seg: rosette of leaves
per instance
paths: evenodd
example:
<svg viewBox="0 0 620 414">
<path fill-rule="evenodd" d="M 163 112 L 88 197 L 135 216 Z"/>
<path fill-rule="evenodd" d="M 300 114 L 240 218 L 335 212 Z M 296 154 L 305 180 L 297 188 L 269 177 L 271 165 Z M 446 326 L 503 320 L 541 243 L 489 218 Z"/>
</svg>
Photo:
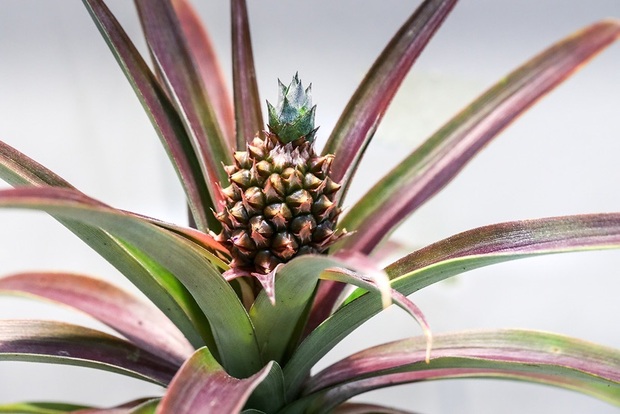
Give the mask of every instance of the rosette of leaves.
<svg viewBox="0 0 620 414">
<path fill-rule="evenodd" d="M 440 128 L 339 217 L 348 189 L 367 146 L 402 80 L 454 6 L 457 0 L 426 0 L 417 8 L 389 42 L 351 98 L 322 151 L 315 150 L 314 105 L 296 75 L 290 86 L 280 84 L 280 103 L 270 107 L 266 131 L 255 76 L 246 6 L 244 0 L 232 0 L 233 100 L 229 96 L 204 27 L 186 0 L 135 0 L 154 67 L 150 68 L 102 0 L 82 1 L 149 115 L 184 188 L 190 215 L 189 225 L 172 224 L 109 206 L 82 193 L 70 183 L 8 145 L 0 142 L 0 176 L 15 188 L 0 191 L 0 207 L 40 210 L 51 215 L 118 269 L 150 299 L 148 304 L 104 281 L 84 275 L 36 271 L 10 275 L 0 278 L 0 291 L 56 302 L 86 313 L 115 330 L 115 335 L 63 322 L 28 320 L 0 320 L 0 359 L 80 365 L 132 376 L 164 386 L 164 393 L 109 409 L 41 402 L 1 405 L 0 412 L 23 413 L 225 413 L 403 412 L 373 405 L 347 402 L 352 397 L 377 388 L 432 379 L 475 377 L 504 378 L 552 385 L 579 391 L 620 406 L 620 351 L 560 335 L 526 330 L 494 330 L 447 333 L 433 336 L 421 311 L 406 297 L 427 286 L 469 270 L 509 260 L 554 253 L 620 247 L 620 213 L 567 216 L 494 224 L 461 233 L 413 252 L 383 268 L 378 267 L 379 246 L 400 223 L 451 181 L 476 153 L 526 109 L 620 36 L 620 22 L 611 20 L 596 23 L 564 38 L 503 78 Z M 362 350 L 314 374 L 310 370 L 332 347 L 391 303 L 400 306 L 420 324 L 423 335 Z"/>
</svg>

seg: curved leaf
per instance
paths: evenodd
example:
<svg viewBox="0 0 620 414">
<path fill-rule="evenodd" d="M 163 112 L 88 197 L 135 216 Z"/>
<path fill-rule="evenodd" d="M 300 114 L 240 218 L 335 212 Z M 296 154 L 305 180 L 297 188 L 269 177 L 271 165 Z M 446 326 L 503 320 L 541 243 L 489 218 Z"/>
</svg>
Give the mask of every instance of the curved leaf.
<svg viewBox="0 0 620 414">
<path fill-rule="evenodd" d="M 357 403 L 346 403 L 340 405 L 332 410 L 331 414 L 416 414 L 412 412 L 373 404 Z"/>
<path fill-rule="evenodd" d="M 243 150 L 247 142 L 257 135 L 263 136 L 263 119 L 254 63 L 247 7 L 245 0 L 232 0 L 231 4 L 233 75 L 237 148 Z"/>
<path fill-rule="evenodd" d="M 493 138 L 523 112 L 604 48 L 620 37 L 620 21 L 602 21 L 572 35 L 548 49 L 514 71 L 486 92 L 439 130 L 379 182 L 356 203 L 342 220 L 339 226 L 355 231 L 339 245 L 349 249 L 368 253 L 405 218 L 442 188 Z"/>
<path fill-rule="evenodd" d="M 348 103 L 326 144 L 322 154 L 336 154 L 330 174 L 333 180 L 341 183 L 343 187 L 340 192 L 340 199 L 344 197 L 352 177 L 366 148 L 392 99 L 410 68 L 447 16 L 456 3 L 456 0 L 425 0 L 402 26 L 376 60 Z"/>
<path fill-rule="evenodd" d="M 209 197 L 208 187 L 201 169 L 200 162 L 194 150 L 190 139 L 185 130 L 181 119 L 167 96 L 141 56 L 111 12 L 101 0 L 82 0 L 85 6 L 136 93 L 160 138 L 163 145 L 175 168 L 186 194 L 192 216 L 199 229 L 206 230 L 211 225 L 217 231 L 219 224 L 211 217 L 210 210 L 214 205 Z"/>
<path fill-rule="evenodd" d="M 215 348 L 208 322 L 193 298 L 181 283 L 168 271 L 144 255 L 141 251 L 125 241 L 118 240 L 100 229 L 67 219 L 54 217 L 114 266 L 151 300 L 183 333 L 196 348 L 206 344 Z M 74 189 L 72 185 L 54 173 L 10 146 L 0 141 L 0 177 L 13 186 L 50 186 Z"/>
<path fill-rule="evenodd" d="M 496 377 L 543 383 L 567 388 L 588 394 L 620 406 L 620 351 L 584 341 L 555 334 L 520 330 L 499 330 L 495 331 L 477 331 L 437 335 L 430 364 L 424 363 L 424 339 L 419 337 L 397 341 L 368 349 L 346 358 L 327 368 L 312 378 L 308 384 L 307 393 L 316 395 L 309 398 L 314 406 L 324 411 L 360 393 L 395 384 L 433 379 L 475 377 Z"/>
<path fill-rule="evenodd" d="M 171 0 L 187 43 L 188 51 L 197 67 L 198 74 L 211 100 L 223 133 L 230 147 L 234 147 L 234 137 L 235 117 L 229 92 L 226 86 L 226 80 L 208 33 L 199 16 L 188 0 Z"/>
<path fill-rule="evenodd" d="M 130 410 L 127 414 L 155 414 L 159 403 L 162 399 L 158 398 L 157 399 L 153 399 L 145 402 L 134 408 Z"/>
<path fill-rule="evenodd" d="M 436 243 L 413 253 L 389 266 L 385 269 L 392 282 L 392 287 L 407 296 L 418 290 L 452 276 L 477 268 L 500 262 L 544 254 L 620 247 L 620 213 L 607 214 L 572 216 L 502 223 L 471 230 Z M 359 292 L 351 296 L 350 301 L 339 309 L 312 332 L 300 345 L 284 369 L 286 381 L 289 386 L 288 395 L 294 395 L 313 365 L 346 336 L 382 309 L 379 298 Z"/>
<path fill-rule="evenodd" d="M 205 251 L 195 244 L 132 215 L 104 206 L 80 193 L 67 189 L 43 188 L 24 188 L 0 191 L 0 207 L 14 207 L 40 210 L 59 217 L 98 227 L 117 238 L 140 247 L 142 253 L 169 271 L 185 285 L 209 320 L 219 355 L 225 367 L 233 374 L 241 376 L 249 372 L 255 372 L 262 366 L 251 321 L 233 289 L 204 256 Z"/>
<path fill-rule="evenodd" d="M 158 408 L 156 413 L 194 414 L 199 412 L 204 414 L 229 413 L 240 412 L 252 392 L 269 373 L 272 367 L 272 362 L 253 375 L 245 379 L 238 379 L 230 376 L 216 361 L 207 348 L 201 348 L 182 366 L 170 385 Z"/>
<path fill-rule="evenodd" d="M 213 204 L 217 210 L 223 200 L 217 184 L 229 182 L 222 164 L 232 164 L 232 154 L 218 124 L 217 118 L 206 90 L 202 86 L 202 82 L 189 52 L 187 44 L 171 4 L 165 0 L 135 0 L 138 11 L 148 45 L 163 81 L 182 116 L 200 159 L 203 170 L 207 177 L 207 183 Z"/>
<path fill-rule="evenodd" d="M 0 278 L 0 293 L 19 294 L 46 299 L 66 305 L 82 311 L 114 329 L 136 345 L 179 366 L 193 353 L 194 349 L 175 326 L 170 322 L 160 310 L 148 303 L 140 301 L 132 295 L 104 281 L 80 275 L 61 273 L 40 273 L 24 273 Z"/>
<path fill-rule="evenodd" d="M 87 408 L 79 410 L 74 412 L 74 414 L 122 414 L 141 413 L 146 414 L 150 411 L 145 411 L 142 407 L 149 407 L 149 404 L 153 401 L 157 402 L 158 400 L 147 399 L 143 398 L 143 399 L 136 400 L 126 403 L 120 405 L 115 407 L 109 408 Z"/>
<path fill-rule="evenodd" d="M 91 329 L 60 322 L 25 320 L 0 320 L 0 360 L 43 362 L 82 366 L 95 368 L 122 374 L 163 385 L 169 383 L 179 367 L 120 338 Z"/>
</svg>

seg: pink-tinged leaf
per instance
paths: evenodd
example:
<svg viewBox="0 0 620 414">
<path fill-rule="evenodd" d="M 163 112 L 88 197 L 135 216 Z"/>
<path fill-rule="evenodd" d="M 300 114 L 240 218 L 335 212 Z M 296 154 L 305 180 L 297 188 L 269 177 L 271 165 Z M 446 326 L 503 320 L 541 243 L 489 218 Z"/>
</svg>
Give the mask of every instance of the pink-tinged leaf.
<svg viewBox="0 0 620 414">
<path fill-rule="evenodd" d="M 86 196 L 73 190 L 49 187 L 25 188 L 0 191 L 0 208 L 23 208 L 44 211 L 56 217 L 70 220 L 103 230 L 116 239 L 125 241 L 133 246 L 139 246 L 139 250 L 131 253 L 140 255 L 142 261 L 150 260 L 175 277 L 190 292 L 201 312 L 208 320 L 208 325 L 202 329 L 209 329 L 215 344 L 213 348 L 221 359 L 223 364 L 231 373 L 241 376 L 248 372 L 254 372 L 262 366 L 253 326 L 245 309 L 234 291 L 208 259 L 206 251 L 197 244 L 137 217 L 105 206 Z"/>
<path fill-rule="evenodd" d="M 210 226 L 215 230 L 219 229 L 219 223 L 211 217 L 210 208 L 216 207 L 209 196 L 208 186 L 201 168 L 200 161 L 194 149 L 190 138 L 184 128 L 182 120 L 171 102 L 129 38 L 102 0 L 83 0 L 84 4 L 133 88 L 155 128 L 168 155 L 179 177 L 186 194 L 192 217 L 199 229 L 206 230 Z"/>
<path fill-rule="evenodd" d="M 404 310 L 415 319 L 422 329 L 426 340 L 426 351 L 425 358 L 426 362 L 430 361 L 433 338 L 430 327 L 423 312 L 412 302 L 404 295 L 394 289 L 390 289 L 388 281 L 387 290 L 388 302 L 386 307 L 386 301 L 383 297 L 385 296 L 384 289 L 374 278 L 370 278 L 365 275 L 341 268 L 330 268 L 323 272 L 321 278 L 350 284 L 368 291 L 372 291 L 379 292 L 382 297 L 382 304 L 383 308 L 387 307 L 392 301 Z"/>
<path fill-rule="evenodd" d="M 368 253 L 403 220 L 422 204 L 440 190 L 494 137 L 535 102 L 564 80 L 600 51 L 620 37 L 620 21 L 604 21 L 588 27 L 568 37 L 532 59 L 500 81 L 444 126 L 380 181 L 353 206 L 340 225 L 355 232 L 340 245 L 349 249 Z"/>
<path fill-rule="evenodd" d="M 233 69 L 234 96 L 236 119 L 236 136 L 237 148 L 244 149 L 247 142 L 257 135 L 261 136 L 264 127 L 255 69 L 246 0 L 231 0 L 231 6 Z"/>
<path fill-rule="evenodd" d="M 234 147 L 234 139 L 235 117 L 232 104 L 232 100 L 228 89 L 226 80 L 208 33 L 198 14 L 188 0 L 171 0 L 187 42 L 188 50 L 197 68 L 198 74 L 211 100 L 223 133 L 230 147 Z"/>
<path fill-rule="evenodd" d="M 171 383 L 157 410 L 158 414 L 174 413 L 179 414 L 191 414 L 200 413 L 204 414 L 235 413 L 240 412 L 252 392 L 270 372 L 273 363 L 268 364 L 262 369 L 248 378 L 238 379 L 231 376 L 218 364 L 207 348 L 201 348 L 183 365 Z"/>
<path fill-rule="evenodd" d="M 27 320 L 1 320 L 0 325 L 0 360 L 42 362 L 84 366 L 123 374 L 163 385 L 168 384 L 178 369 L 177 365 L 152 354 L 123 339 L 92 329 L 60 322 Z"/>
<path fill-rule="evenodd" d="M 415 414 L 414 412 L 382 406 L 374 404 L 356 403 L 346 403 L 338 406 L 331 411 L 332 414 Z"/>
<path fill-rule="evenodd" d="M 341 200 L 346 191 L 363 154 L 391 101 L 409 70 L 456 3 L 456 0 L 426 0 L 402 26 L 376 60 L 366 76 L 351 98 L 326 144 L 323 154 L 336 154 L 331 172 L 332 179 L 342 184 Z"/>
<path fill-rule="evenodd" d="M 104 281 L 80 275 L 61 273 L 24 273 L 0 278 L 0 293 L 18 294 L 37 297 L 60 303 L 82 311 L 114 329 L 136 345 L 179 366 L 193 353 L 194 349 L 181 333 L 165 316 L 159 309 L 149 303 L 143 302 L 124 291 Z"/>
<path fill-rule="evenodd" d="M 222 133 L 209 96 L 204 88 L 196 67 L 189 52 L 187 43 L 172 5 L 166 0 L 135 0 L 147 42 L 159 74 L 183 119 L 187 130 L 193 138 L 194 147 L 198 153 L 203 170 L 207 177 L 207 185 L 216 210 L 223 199 L 217 184 L 229 182 L 222 164 L 232 164 L 232 151 Z"/>
<path fill-rule="evenodd" d="M 387 267 L 385 271 L 392 280 L 392 287 L 405 295 L 409 295 L 429 285 L 469 270 L 501 262 L 545 254 L 598 249 L 620 248 L 620 213 L 572 216 L 503 223 L 471 230 L 438 242 L 415 252 Z M 289 388 L 288 395 L 294 395 L 313 365 L 350 333 L 382 310 L 380 300 L 362 291 L 357 291 L 350 296 L 346 303 L 305 338 L 296 350 L 284 369 L 285 378 Z"/>
<path fill-rule="evenodd" d="M 149 298 L 183 333 L 195 347 L 212 344 L 213 340 L 208 328 L 208 324 L 195 301 L 174 276 L 148 258 L 132 245 L 114 238 L 104 231 L 73 221 L 56 217 L 57 219 L 113 265 Z M 15 186 L 53 186 L 74 189 L 68 182 L 15 149 L 0 141 L 0 178 Z"/>
<path fill-rule="evenodd" d="M 548 333 L 518 330 L 496 330 L 443 334 L 436 337 L 431 364 L 424 363 L 424 339 L 417 337 L 393 342 L 365 350 L 344 359 L 325 369 L 309 380 L 305 392 L 309 394 L 316 393 L 313 405 L 325 410 L 347 400 L 353 396 L 375 389 L 396 384 L 434 379 L 476 377 L 507 378 L 549 384 L 586 393 L 620 406 L 620 351 L 573 338 Z"/>
</svg>

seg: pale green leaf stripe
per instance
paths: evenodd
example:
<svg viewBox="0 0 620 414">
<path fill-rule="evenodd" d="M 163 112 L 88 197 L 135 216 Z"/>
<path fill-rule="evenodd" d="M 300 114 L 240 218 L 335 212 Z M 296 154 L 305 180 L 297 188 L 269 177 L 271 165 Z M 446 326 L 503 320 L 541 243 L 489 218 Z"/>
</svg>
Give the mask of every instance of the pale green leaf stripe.
<svg viewBox="0 0 620 414">
<path fill-rule="evenodd" d="M 0 191 L 0 207 L 13 207 L 40 210 L 48 213 L 92 226 L 96 226 L 113 235 L 140 247 L 141 251 L 175 275 L 190 292 L 208 319 L 211 327 L 222 363 L 231 374 L 238 376 L 246 376 L 259 370 L 262 366 L 252 324 L 248 315 L 232 288 L 208 260 L 197 245 L 138 218 L 104 206 L 80 193 L 68 189 L 50 188 L 22 188 L 18 189 Z"/>
<path fill-rule="evenodd" d="M 496 263 L 532 256 L 563 252 L 613 248 L 620 248 L 620 213 L 560 217 L 525 221 L 511 222 L 488 226 L 468 231 L 436 243 L 412 254 L 387 267 L 386 271 L 392 280 L 392 287 L 406 295 L 442 280 L 467 271 Z M 284 370 L 289 396 L 294 394 L 313 365 L 346 336 L 382 309 L 380 299 L 372 295 L 361 294 L 339 309 L 311 333 L 298 348 Z"/>
<path fill-rule="evenodd" d="M 137 247 L 113 237 L 100 229 L 71 220 L 55 217 L 59 221 L 116 268 L 152 301 L 183 333 L 196 349 L 204 345 L 212 346 L 214 342 L 210 331 L 208 322 L 193 298 L 181 283 L 169 272 L 143 254 Z M 72 185 L 54 173 L 10 146 L 0 141 L 0 177 L 12 186 L 50 186 L 74 189 Z"/>
<path fill-rule="evenodd" d="M 401 340 L 367 349 L 337 362 L 312 378 L 307 389 L 309 395 L 301 404 L 326 410 L 359 394 L 389 385 L 436 379 L 482 377 L 514 379 L 547 384 L 582 392 L 616 405 L 620 405 L 620 351 L 574 338 L 543 332 L 519 330 L 494 330 L 443 334 L 437 336 L 432 359 L 429 364 L 424 363 L 424 339 L 419 337 Z M 312 407 L 303 412 L 316 412 Z"/>
<path fill-rule="evenodd" d="M 0 413 L 19 414 L 61 414 L 88 408 L 90 407 L 66 403 L 48 402 L 24 402 L 20 403 L 13 403 L 0 405 Z"/>
</svg>

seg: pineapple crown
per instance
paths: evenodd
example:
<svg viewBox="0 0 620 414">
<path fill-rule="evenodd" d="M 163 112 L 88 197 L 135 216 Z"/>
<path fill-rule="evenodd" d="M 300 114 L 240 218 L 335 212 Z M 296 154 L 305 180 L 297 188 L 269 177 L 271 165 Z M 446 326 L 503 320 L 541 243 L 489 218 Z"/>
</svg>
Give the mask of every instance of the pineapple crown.
<svg viewBox="0 0 620 414">
<path fill-rule="evenodd" d="M 318 128 L 315 128 L 314 123 L 316 106 L 312 106 L 311 91 L 311 84 L 305 90 L 296 72 L 291 82 L 287 87 L 278 79 L 279 89 L 279 94 L 277 108 L 267 101 L 269 120 L 268 124 L 269 130 L 277 136 L 280 141 L 285 144 L 296 141 L 302 137 L 304 142 L 312 143 L 315 137 L 315 133 Z"/>
</svg>

